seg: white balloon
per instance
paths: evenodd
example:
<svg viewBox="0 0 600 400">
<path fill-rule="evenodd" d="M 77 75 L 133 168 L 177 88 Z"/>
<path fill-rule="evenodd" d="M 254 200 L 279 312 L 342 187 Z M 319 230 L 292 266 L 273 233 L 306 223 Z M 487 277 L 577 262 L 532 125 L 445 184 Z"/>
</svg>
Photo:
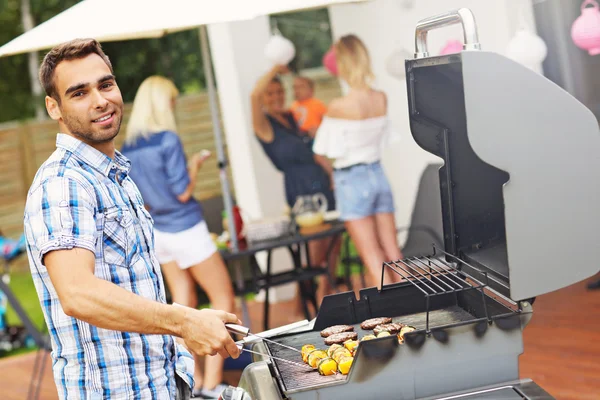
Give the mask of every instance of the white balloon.
<svg viewBox="0 0 600 400">
<path fill-rule="evenodd" d="M 282 36 L 278 35 L 273 35 L 270 39 L 265 48 L 264 52 L 265 56 L 272 64 L 277 65 L 286 65 L 294 58 L 295 54 L 295 48 L 292 42 L 288 39 Z"/>
<path fill-rule="evenodd" d="M 387 58 L 386 63 L 386 71 L 392 76 L 399 79 L 404 79 L 406 74 L 405 69 L 405 60 L 410 59 L 414 56 L 411 53 L 404 49 L 396 50 Z"/>
<path fill-rule="evenodd" d="M 532 66 L 536 66 L 541 64 L 547 56 L 547 46 L 541 37 L 527 30 L 519 30 L 508 44 L 507 52 L 507 56 L 515 61 L 533 69 Z"/>
</svg>

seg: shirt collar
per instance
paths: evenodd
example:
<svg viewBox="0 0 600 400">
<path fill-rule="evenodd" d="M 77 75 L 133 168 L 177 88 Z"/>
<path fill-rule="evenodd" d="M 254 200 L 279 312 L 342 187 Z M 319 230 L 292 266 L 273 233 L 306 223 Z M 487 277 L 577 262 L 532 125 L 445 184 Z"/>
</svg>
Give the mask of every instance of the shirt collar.
<svg viewBox="0 0 600 400">
<path fill-rule="evenodd" d="M 113 160 L 105 154 L 85 143 L 69 135 L 58 132 L 56 142 L 56 147 L 64 149 L 70 152 L 76 157 L 93 168 L 108 176 L 112 168 L 117 168 L 127 175 L 129 173 L 131 166 L 131 162 L 117 150 L 115 150 L 115 156 Z"/>
</svg>

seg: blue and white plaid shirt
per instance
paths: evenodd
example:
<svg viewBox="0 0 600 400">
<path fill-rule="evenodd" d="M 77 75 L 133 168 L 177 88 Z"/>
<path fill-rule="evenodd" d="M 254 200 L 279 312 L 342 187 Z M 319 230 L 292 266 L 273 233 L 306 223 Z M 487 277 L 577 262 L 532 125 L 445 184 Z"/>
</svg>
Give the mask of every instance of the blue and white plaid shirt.
<svg viewBox="0 0 600 400">
<path fill-rule="evenodd" d="M 144 207 L 142 198 L 135 184 L 128 176 L 130 162 L 117 151 L 114 160 L 90 146 L 68 135 L 58 133 L 56 143 L 57 149 L 39 169 L 28 194 L 24 220 L 30 266 L 52 342 L 53 371 L 60 399 L 174 399 L 176 394 L 175 373 L 193 387 L 193 357 L 169 335 L 149 335 L 114 331 L 99 328 L 66 315 L 42 261 L 45 253 L 59 249 L 85 248 L 95 253 L 95 277 L 111 282 L 144 298 L 165 303 L 165 289 L 159 264 L 155 256 L 152 219 Z"/>
</svg>

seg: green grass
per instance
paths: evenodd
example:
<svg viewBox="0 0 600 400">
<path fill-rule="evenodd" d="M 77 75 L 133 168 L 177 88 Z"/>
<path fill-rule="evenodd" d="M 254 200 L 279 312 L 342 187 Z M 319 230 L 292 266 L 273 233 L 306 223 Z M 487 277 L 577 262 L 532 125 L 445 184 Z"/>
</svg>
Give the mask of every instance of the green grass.
<svg viewBox="0 0 600 400">
<path fill-rule="evenodd" d="M 29 272 L 13 272 L 11 275 L 11 280 L 9 285 L 22 306 L 35 325 L 40 328 L 44 326 L 45 324 L 44 318 L 33 282 L 33 280 Z M 10 325 L 20 325 L 21 322 L 18 316 L 9 304 L 7 311 L 7 323 Z"/>
<path fill-rule="evenodd" d="M 12 272 L 9 286 L 14 294 L 18 299 L 21 305 L 35 326 L 45 331 L 45 323 L 43 315 L 31 275 L 28 271 L 23 271 L 19 272 Z M 6 317 L 8 325 L 23 325 L 12 306 L 8 305 Z M 1 354 L 0 357 L 6 357 L 29 352 L 36 350 L 36 348 L 22 348 Z"/>
</svg>

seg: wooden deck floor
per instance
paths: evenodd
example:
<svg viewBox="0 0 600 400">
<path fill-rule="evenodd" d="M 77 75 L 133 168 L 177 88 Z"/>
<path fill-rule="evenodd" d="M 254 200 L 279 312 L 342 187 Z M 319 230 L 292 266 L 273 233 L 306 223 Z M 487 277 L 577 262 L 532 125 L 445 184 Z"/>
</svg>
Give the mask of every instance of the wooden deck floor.
<svg viewBox="0 0 600 400">
<path fill-rule="evenodd" d="M 524 334 L 525 344 L 525 352 L 520 359 L 520 373 L 522 378 L 531 378 L 558 399 L 573 400 L 600 399 L 600 291 L 587 291 L 583 282 L 553 293 L 539 297 L 534 306 L 534 315 Z M 35 353 L 0 360 L 0 398 L 7 400 L 25 400 L 35 358 Z M 294 302 L 272 305 L 272 326 L 287 324 L 301 319 Z M 40 400 L 56 400 L 57 396 L 48 361 L 44 378 L 40 390 Z M 252 303 L 250 309 L 254 327 L 259 327 L 262 314 L 262 303 Z M 241 372 L 231 371 L 226 374 L 226 380 L 231 384 L 236 384 Z"/>
</svg>

